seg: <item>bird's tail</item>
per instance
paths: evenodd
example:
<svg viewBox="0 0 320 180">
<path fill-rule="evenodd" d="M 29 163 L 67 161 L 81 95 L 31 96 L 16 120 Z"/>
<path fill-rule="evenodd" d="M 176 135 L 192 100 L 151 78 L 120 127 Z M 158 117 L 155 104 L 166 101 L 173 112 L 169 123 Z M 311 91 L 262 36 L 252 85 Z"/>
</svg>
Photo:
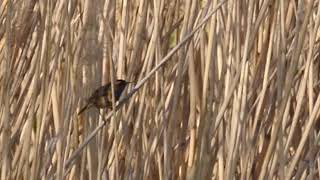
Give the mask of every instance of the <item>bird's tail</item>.
<svg viewBox="0 0 320 180">
<path fill-rule="evenodd" d="M 91 107 L 91 104 L 90 103 L 86 104 L 78 113 L 78 115 L 79 115 L 85 111 L 87 109 Z"/>
</svg>

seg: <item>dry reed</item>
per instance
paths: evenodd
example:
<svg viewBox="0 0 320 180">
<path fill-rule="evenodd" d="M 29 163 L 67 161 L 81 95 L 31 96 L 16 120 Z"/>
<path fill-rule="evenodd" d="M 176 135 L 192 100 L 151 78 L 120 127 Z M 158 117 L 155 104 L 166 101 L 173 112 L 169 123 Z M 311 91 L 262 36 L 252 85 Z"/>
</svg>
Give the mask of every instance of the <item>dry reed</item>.
<svg viewBox="0 0 320 180">
<path fill-rule="evenodd" d="M 320 73 L 319 48 L 320 2 L 311 0 L 289 1 L 254 0 L 236 1 L 227 0 L 193 1 L 148 0 L 126 1 L 107 1 L 95 0 L 63 1 L 5 0 L 0 2 L 0 153 L 0 179 L 157 179 L 161 180 L 174 179 L 314 179 L 320 179 L 320 134 Z M 135 82 L 128 87 L 127 92 L 117 104 L 113 99 L 113 108 L 106 110 L 91 109 L 78 117 L 77 112 L 91 92 L 100 85 L 120 78 Z"/>
</svg>

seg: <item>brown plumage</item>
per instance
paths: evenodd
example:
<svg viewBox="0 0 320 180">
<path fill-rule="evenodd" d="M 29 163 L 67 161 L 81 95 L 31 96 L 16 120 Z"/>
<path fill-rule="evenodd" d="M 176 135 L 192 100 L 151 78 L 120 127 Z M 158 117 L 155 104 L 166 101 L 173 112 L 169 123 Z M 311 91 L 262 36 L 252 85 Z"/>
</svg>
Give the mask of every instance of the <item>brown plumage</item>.
<svg viewBox="0 0 320 180">
<path fill-rule="evenodd" d="M 112 100 L 111 83 L 109 83 L 105 85 L 100 87 L 94 91 L 92 95 L 88 98 L 86 105 L 79 111 L 78 115 L 79 115 L 87 109 L 93 107 L 93 106 L 99 109 L 100 108 L 111 108 L 112 106 Z M 122 93 L 129 82 L 128 82 L 124 80 L 116 80 L 114 83 L 114 91 L 115 101 L 118 101 Z"/>
</svg>

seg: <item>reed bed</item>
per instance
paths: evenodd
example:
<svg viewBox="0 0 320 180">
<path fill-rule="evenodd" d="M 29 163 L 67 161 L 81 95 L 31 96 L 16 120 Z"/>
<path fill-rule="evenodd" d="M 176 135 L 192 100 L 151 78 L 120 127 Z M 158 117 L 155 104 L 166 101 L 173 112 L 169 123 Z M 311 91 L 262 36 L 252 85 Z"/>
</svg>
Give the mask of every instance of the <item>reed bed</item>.
<svg viewBox="0 0 320 180">
<path fill-rule="evenodd" d="M 131 179 L 179 180 L 188 179 L 239 179 L 243 180 L 268 179 L 319 179 L 320 121 L 320 71 L 319 46 L 320 2 L 311 0 L 289 1 L 253 0 L 199 0 L 160 0 L 156 1 L 142 0 L 131 1 L 111 0 L 74 0 L 68 1 L 2 0 L 0 4 L 0 154 L 1 180 L 14 179 L 110 179 L 114 180 Z M 78 116 L 78 112 L 94 89 L 116 79 L 124 79 L 132 82 L 117 104 L 113 103 L 113 108 L 100 110 L 93 108 Z"/>
</svg>

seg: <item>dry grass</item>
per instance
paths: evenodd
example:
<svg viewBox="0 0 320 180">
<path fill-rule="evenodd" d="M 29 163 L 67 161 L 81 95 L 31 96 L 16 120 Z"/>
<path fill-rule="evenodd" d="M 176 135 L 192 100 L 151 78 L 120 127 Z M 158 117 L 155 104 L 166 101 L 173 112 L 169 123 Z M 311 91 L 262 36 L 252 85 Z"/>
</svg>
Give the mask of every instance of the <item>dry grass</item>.
<svg viewBox="0 0 320 180">
<path fill-rule="evenodd" d="M 5 0 L 0 2 L 0 125 L 1 179 L 157 179 L 161 180 L 190 179 L 318 179 L 320 175 L 320 110 L 320 62 L 319 57 L 320 39 L 320 2 L 311 0 L 291 1 L 254 0 L 234 1 L 178 1 L 165 0 L 107 1 L 94 0 L 64 1 Z M 118 78 L 134 81 L 134 85 L 130 85 L 124 98 L 110 111 L 92 109 L 80 116 L 76 115 L 88 95 L 100 85 Z"/>
</svg>

